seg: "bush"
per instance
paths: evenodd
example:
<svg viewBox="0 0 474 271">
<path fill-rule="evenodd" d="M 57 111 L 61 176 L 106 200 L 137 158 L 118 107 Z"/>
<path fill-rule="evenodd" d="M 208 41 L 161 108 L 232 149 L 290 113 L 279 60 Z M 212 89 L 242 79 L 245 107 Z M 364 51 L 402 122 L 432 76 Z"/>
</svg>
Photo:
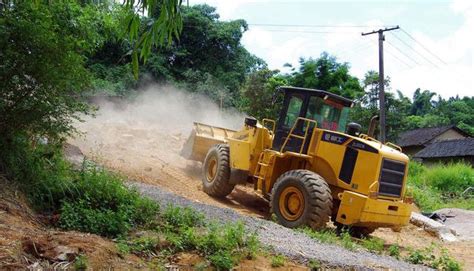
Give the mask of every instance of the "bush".
<svg viewBox="0 0 474 271">
<path fill-rule="evenodd" d="M 0 150 L 4 150 L 7 155 L 3 156 L 0 162 L 3 164 L 10 179 L 19 183 L 35 209 L 40 212 L 53 214 L 60 213 L 59 226 L 69 230 L 78 230 L 113 237 L 127 233 L 133 227 L 146 224 L 149 220 L 154 220 L 158 210 L 158 206 L 150 200 L 143 198 L 136 192 L 129 189 L 124 186 L 120 177 L 104 170 L 91 165 L 84 164 L 82 170 L 78 171 L 73 170 L 71 165 L 63 158 L 60 145 L 50 144 L 44 145 L 40 144 L 34 147 L 20 137 L 16 137 L 15 143 L 8 146 L 0 144 Z"/>
<path fill-rule="evenodd" d="M 474 198 L 462 198 L 461 193 L 470 186 L 474 186 L 474 169 L 469 165 L 462 163 L 457 163 L 445 165 L 436 165 L 432 167 L 426 167 L 419 163 L 415 162 L 410 162 L 408 181 L 408 194 L 413 196 L 416 204 L 424 211 L 433 211 L 441 208 L 454 207 L 474 210 Z"/>
</svg>

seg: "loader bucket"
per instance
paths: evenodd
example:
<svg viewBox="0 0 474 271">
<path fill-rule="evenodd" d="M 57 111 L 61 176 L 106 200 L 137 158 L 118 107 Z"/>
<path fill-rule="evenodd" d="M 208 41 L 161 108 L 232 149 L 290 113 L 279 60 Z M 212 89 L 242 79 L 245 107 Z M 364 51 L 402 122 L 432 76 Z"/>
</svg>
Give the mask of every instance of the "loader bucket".
<svg viewBox="0 0 474 271">
<path fill-rule="evenodd" d="M 200 161 L 204 161 L 208 151 L 213 145 L 227 142 L 227 138 L 231 137 L 236 131 L 224 128 L 209 125 L 201 123 L 194 122 L 192 131 L 189 137 L 183 147 L 181 154 L 184 158 L 191 160 Z"/>
</svg>

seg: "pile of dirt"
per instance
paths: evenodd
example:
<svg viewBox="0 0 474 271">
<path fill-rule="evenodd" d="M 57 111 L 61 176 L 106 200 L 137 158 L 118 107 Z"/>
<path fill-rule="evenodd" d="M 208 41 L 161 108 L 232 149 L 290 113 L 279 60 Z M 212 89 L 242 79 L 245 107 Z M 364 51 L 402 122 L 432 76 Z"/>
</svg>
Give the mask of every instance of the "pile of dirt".
<svg viewBox="0 0 474 271">
<path fill-rule="evenodd" d="M 0 270 L 43 269 L 66 268 L 73 265 L 76 258 L 80 255 L 87 260 L 87 266 L 96 269 L 105 268 L 132 269 L 142 267 L 141 259 L 132 255 L 122 256 L 117 252 L 116 243 L 96 235 L 71 231 L 67 232 L 56 230 L 48 226 L 46 220 L 33 212 L 29 207 L 26 200 L 15 186 L 2 177 L 0 177 L 0 218 Z"/>
</svg>

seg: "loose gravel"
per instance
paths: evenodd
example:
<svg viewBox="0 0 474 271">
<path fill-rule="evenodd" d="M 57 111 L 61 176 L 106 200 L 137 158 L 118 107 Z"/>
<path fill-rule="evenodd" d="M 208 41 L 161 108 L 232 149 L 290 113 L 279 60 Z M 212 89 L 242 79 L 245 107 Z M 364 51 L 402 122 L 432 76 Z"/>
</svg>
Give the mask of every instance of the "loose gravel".
<svg viewBox="0 0 474 271">
<path fill-rule="evenodd" d="M 262 244 L 269 247 L 273 252 L 282 254 L 292 259 L 302 263 L 306 263 L 310 260 L 316 260 L 329 267 L 365 270 L 381 269 L 412 270 L 427 269 L 426 267 L 413 265 L 402 261 L 397 260 L 391 257 L 378 255 L 363 250 L 355 251 L 350 251 L 342 247 L 334 245 L 322 243 L 309 237 L 304 234 L 282 226 L 274 222 L 253 217 L 242 215 L 231 209 L 218 207 L 196 202 L 166 191 L 157 186 L 134 182 L 129 182 L 130 186 L 136 188 L 141 194 L 154 200 L 165 206 L 169 204 L 174 205 L 191 207 L 197 211 L 203 213 L 207 219 L 225 223 L 232 223 L 240 221 L 245 225 L 248 230 L 257 234 L 259 239 Z"/>
</svg>

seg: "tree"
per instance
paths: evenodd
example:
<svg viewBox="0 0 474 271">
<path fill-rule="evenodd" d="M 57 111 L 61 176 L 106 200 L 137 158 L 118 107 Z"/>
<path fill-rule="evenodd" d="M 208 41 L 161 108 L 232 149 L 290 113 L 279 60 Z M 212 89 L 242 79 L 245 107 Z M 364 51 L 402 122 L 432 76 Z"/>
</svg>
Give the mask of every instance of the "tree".
<svg viewBox="0 0 474 271">
<path fill-rule="evenodd" d="M 363 104 L 371 108 L 379 108 L 379 73 L 372 70 L 366 73 L 362 82 L 365 93 L 360 99 Z M 384 80 L 384 85 L 385 89 L 390 90 L 390 78 L 387 76 Z"/>
<path fill-rule="evenodd" d="M 182 10 L 183 22 L 183 31 L 179 40 L 173 42 L 169 48 L 160 48 L 152 52 L 150 59 L 146 66 L 148 71 L 152 66 L 154 78 L 159 75 L 153 71 L 158 71 L 163 74 L 166 69 L 172 79 L 180 86 L 191 91 L 196 91 L 200 89 L 206 94 L 205 87 L 209 88 L 209 96 L 220 104 L 221 98 L 225 106 L 233 106 L 238 105 L 239 91 L 247 75 L 251 72 L 265 66 L 264 62 L 247 51 L 241 43 L 242 37 L 248 26 L 244 20 L 237 20 L 224 22 L 220 21 L 216 9 L 207 5 L 196 5 Z M 211 89 L 221 89 L 218 94 Z"/>
<path fill-rule="evenodd" d="M 84 65 L 85 56 L 91 53 L 104 42 L 102 35 L 98 31 L 98 25 L 97 18 L 101 18 L 96 9 L 89 6 L 81 7 L 73 2 L 55 2 L 49 5 L 33 6 L 29 3 L 19 2 L 3 10 L 0 20 L 0 70 L 0 138 L 7 139 L 19 134 L 34 136 L 41 135 L 56 138 L 69 133 L 73 130 L 72 121 L 78 117 L 78 113 L 88 113 L 88 105 L 80 100 L 81 92 L 88 87 L 90 80 L 90 74 Z"/>
<path fill-rule="evenodd" d="M 292 85 L 301 87 L 314 88 L 324 90 L 353 99 L 362 96 L 364 92 L 357 78 L 349 74 L 349 63 L 338 63 L 336 58 L 325 52 L 318 58 L 316 59 L 309 58 L 309 59 L 300 58 L 300 66 L 299 70 L 293 73 L 289 83 Z"/>
<path fill-rule="evenodd" d="M 242 101 L 240 107 L 241 110 L 254 117 L 260 120 L 264 118 L 276 119 L 280 110 L 282 101 L 282 97 L 275 92 L 278 86 L 282 86 L 287 84 L 287 82 L 282 76 L 278 76 L 278 70 L 270 70 L 265 68 L 260 70 L 255 71 L 248 76 L 242 90 Z"/>
<path fill-rule="evenodd" d="M 161 46 L 165 44 L 171 45 L 174 38 L 178 38 L 181 32 L 182 28 L 181 6 L 182 0 L 149 0 L 145 1 L 137 0 L 125 0 L 125 8 L 129 11 L 125 19 L 125 23 L 130 40 L 133 44 L 132 59 L 132 63 L 134 75 L 138 80 L 139 56 L 145 63 L 152 52 L 151 51 L 153 46 Z M 146 17 L 140 15 L 147 13 Z M 147 22 L 142 25 L 141 21 Z M 140 29 L 143 25 L 144 28 Z"/>
<path fill-rule="evenodd" d="M 362 125 L 363 130 L 367 131 L 372 116 L 379 115 L 378 83 L 379 75 L 376 71 L 368 71 L 365 75 L 363 82 L 365 94 L 357 100 L 360 102 L 352 109 L 350 116 L 350 120 L 358 123 Z M 388 90 L 386 93 L 385 105 L 387 118 L 387 138 L 392 141 L 395 141 L 399 133 L 403 128 L 405 119 L 408 114 L 411 107 L 411 102 L 408 97 L 405 97 L 399 90 L 394 93 L 390 92 L 390 78 L 385 78 L 385 89 Z"/>
<path fill-rule="evenodd" d="M 429 113 L 433 107 L 433 103 L 432 100 L 435 95 L 436 97 L 436 93 L 428 90 L 424 90 L 422 93 L 419 88 L 414 92 L 413 99 L 413 103 L 411 109 L 411 114 L 420 116 Z"/>
</svg>

